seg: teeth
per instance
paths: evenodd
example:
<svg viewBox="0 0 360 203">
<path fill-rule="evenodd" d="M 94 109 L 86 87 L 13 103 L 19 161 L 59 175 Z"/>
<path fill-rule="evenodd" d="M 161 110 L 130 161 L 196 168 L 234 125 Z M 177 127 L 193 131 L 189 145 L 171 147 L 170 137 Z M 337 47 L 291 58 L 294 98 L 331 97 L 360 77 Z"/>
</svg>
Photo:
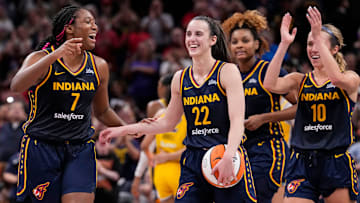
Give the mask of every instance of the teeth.
<svg viewBox="0 0 360 203">
<path fill-rule="evenodd" d="M 197 48 L 199 46 L 197 45 L 190 45 L 190 48 Z"/>
<path fill-rule="evenodd" d="M 312 59 L 319 59 L 321 57 L 319 56 L 312 56 Z"/>
</svg>

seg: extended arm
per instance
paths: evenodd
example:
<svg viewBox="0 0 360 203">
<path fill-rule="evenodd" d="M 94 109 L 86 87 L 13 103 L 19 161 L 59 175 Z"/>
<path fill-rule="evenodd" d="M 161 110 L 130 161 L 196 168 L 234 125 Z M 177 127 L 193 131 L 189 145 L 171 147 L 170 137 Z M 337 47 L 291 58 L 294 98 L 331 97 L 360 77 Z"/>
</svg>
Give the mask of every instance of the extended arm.
<svg viewBox="0 0 360 203">
<path fill-rule="evenodd" d="M 322 22 L 320 13 L 316 7 L 309 7 L 307 16 L 306 16 L 311 26 L 311 32 L 314 39 L 314 43 L 318 50 L 320 54 L 320 58 L 321 62 L 326 69 L 326 72 L 329 78 L 334 85 L 345 90 L 355 102 L 358 88 L 360 81 L 359 77 L 354 71 L 349 71 L 341 72 L 340 68 L 334 57 L 334 54 L 339 51 L 340 47 L 337 45 L 333 48 L 329 49 L 326 44 L 326 39 L 321 36 Z"/>
<path fill-rule="evenodd" d="M 138 123 L 129 125 L 122 127 L 113 128 L 109 128 L 105 130 L 100 133 L 100 140 L 103 142 L 109 141 L 113 138 L 119 136 L 123 136 L 127 134 L 135 134 L 139 135 L 148 134 L 156 134 L 171 131 L 176 125 L 179 121 L 183 113 L 183 109 L 180 92 L 180 79 L 181 71 L 178 71 L 175 75 L 172 82 L 171 87 L 171 99 L 164 117 L 162 117 L 150 123 Z"/>
<path fill-rule="evenodd" d="M 285 55 L 288 48 L 293 41 L 295 37 L 297 30 L 295 27 L 290 35 L 289 30 L 292 17 L 288 12 L 283 16 L 280 32 L 281 32 L 281 41 L 275 54 L 269 65 L 265 76 L 264 83 L 263 82 L 265 88 L 274 93 L 283 94 L 287 93 L 298 86 L 298 82 L 300 82 L 302 77 L 300 73 L 293 73 L 289 74 L 284 77 L 279 77 L 280 69 Z"/>
<path fill-rule="evenodd" d="M 81 53 L 81 48 L 80 50 L 82 38 L 73 38 L 68 40 L 56 50 L 47 55 L 44 51 L 40 51 L 34 52 L 28 56 L 27 56 L 19 70 L 13 78 L 11 82 L 11 90 L 17 92 L 23 92 L 32 86 L 40 82 L 45 76 L 49 69 L 50 65 L 56 61 L 56 60 L 64 55 L 72 55 Z"/>
</svg>

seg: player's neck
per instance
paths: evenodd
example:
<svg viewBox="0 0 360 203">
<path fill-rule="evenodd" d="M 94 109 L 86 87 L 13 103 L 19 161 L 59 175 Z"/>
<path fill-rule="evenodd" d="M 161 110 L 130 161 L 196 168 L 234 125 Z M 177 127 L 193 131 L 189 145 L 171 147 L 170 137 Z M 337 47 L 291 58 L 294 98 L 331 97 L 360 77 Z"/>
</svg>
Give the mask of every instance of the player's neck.
<svg viewBox="0 0 360 203">
<path fill-rule="evenodd" d="M 194 74 L 199 75 L 207 75 L 213 66 L 216 60 L 212 57 L 195 57 L 197 58 L 193 58 L 193 70 Z"/>
<path fill-rule="evenodd" d="M 320 69 L 316 68 L 313 70 L 313 74 L 315 79 L 318 84 L 322 84 L 328 80 L 329 79 L 327 74 L 325 70 L 324 69 Z"/>
<path fill-rule="evenodd" d="M 63 60 L 66 65 L 72 70 L 70 71 L 77 71 L 81 65 L 84 59 L 84 53 L 82 50 L 81 54 L 78 54 L 70 56 L 63 57 Z"/>
<path fill-rule="evenodd" d="M 252 57 L 246 60 L 238 60 L 237 64 L 238 64 L 239 69 L 241 73 L 246 73 L 250 71 L 254 65 L 256 61 L 256 58 L 254 57 Z"/>
</svg>

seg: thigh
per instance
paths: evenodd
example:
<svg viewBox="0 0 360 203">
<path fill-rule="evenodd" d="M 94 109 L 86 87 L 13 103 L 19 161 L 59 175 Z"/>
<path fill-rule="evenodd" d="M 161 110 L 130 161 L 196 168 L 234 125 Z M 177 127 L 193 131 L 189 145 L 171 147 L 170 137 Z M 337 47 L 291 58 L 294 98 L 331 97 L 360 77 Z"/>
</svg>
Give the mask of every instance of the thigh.
<svg viewBox="0 0 360 203">
<path fill-rule="evenodd" d="M 160 200 L 163 200 L 173 196 L 175 197 L 177 191 L 179 180 L 180 167 L 178 172 L 172 167 L 170 163 L 163 163 L 165 164 L 160 164 L 154 167 L 154 175 L 153 180 L 154 178 L 154 184 Z M 176 184 L 171 184 L 174 182 Z"/>
<path fill-rule="evenodd" d="M 66 154 L 64 170 L 63 174 L 62 187 L 62 195 L 69 193 L 79 192 L 90 193 L 94 193 L 96 186 L 96 158 L 94 144 L 93 140 L 88 142 L 80 145 L 67 145 L 65 154 Z"/>
<path fill-rule="evenodd" d="M 61 201 L 63 203 L 90 203 L 94 202 L 94 193 L 89 193 L 75 192 L 73 193 L 68 193 L 62 196 Z"/>
<path fill-rule="evenodd" d="M 61 186 L 61 177 L 62 173 L 61 168 L 62 153 L 57 146 L 53 146 L 45 143 L 39 142 L 25 135 L 21 143 L 20 158 L 18 174 L 17 201 L 22 201 L 29 197 L 31 198 L 33 202 L 60 202 Z"/>
<path fill-rule="evenodd" d="M 327 158 L 324 162 L 324 167 L 321 178 L 321 183 L 319 187 L 322 194 L 325 198 L 332 196 L 334 192 L 339 193 L 333 196 L 337 196 L 344 193 L 343 197 L 344 199 L 350 196 L 350 200 L 356 200 L 358 195 L 357 178 L 358 177 L 357 172 L 355 169 L 355 162 L 348 152 L 340 154 L 336 154 L 332 156 Z M 346 188 L 347 193 L 343 192 Z"/>
<path fill-rule="evenodd" d="M 307 173 L 307 166 L 303 158 L 297 153 L 293 152 L 290 157 L 289 163 L 288 163 L 286 171 L 286 179 L 287 183 L 285 187 L 285 199 L 289 199 L 293 199 L 297 201 L 299 199 L 302 201 L 306 199 L 316 202 L 321 194 L 316 188 L 310 181 L 310 179 Z M 286 202 L 290 202 L 289 200 Z"/>
<path fill-rule="evenodd" d="M 199 152 L 198 150 L 191 150 L 187 149 L 182 155 L 180 162 L 181 164 L 181 171 L 179 183 L 179 187 L 178 187 L 175 199 L 175 203 L 196 203 L 213 202 L 213 193 L 211 189 L 210 184 L 206 182 L 202 175 L 201 168 L 201 164 L 203 152 Z"/>
</svg>

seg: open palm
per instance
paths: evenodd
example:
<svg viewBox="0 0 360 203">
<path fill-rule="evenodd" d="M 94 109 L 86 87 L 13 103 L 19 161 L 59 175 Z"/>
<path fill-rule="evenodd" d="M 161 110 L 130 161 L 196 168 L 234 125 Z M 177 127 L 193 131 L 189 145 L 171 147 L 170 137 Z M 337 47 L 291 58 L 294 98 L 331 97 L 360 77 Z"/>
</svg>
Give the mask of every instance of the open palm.
<svg viewBox="0 0 360 203">
<path fill-rule="evenodd" d="M 285 43 L 290 44 L 294 41 L 296 35 L 297 29 L 298 28 L 293 28 L 292 32 L 291 33 L 289 32 L 290 28 L 290 25 L 292 20 L 292 16 L 288 13 L 287 13 L 283 16 L 280 30 L 281 36 L 281 41 Z"/>
</svg>

